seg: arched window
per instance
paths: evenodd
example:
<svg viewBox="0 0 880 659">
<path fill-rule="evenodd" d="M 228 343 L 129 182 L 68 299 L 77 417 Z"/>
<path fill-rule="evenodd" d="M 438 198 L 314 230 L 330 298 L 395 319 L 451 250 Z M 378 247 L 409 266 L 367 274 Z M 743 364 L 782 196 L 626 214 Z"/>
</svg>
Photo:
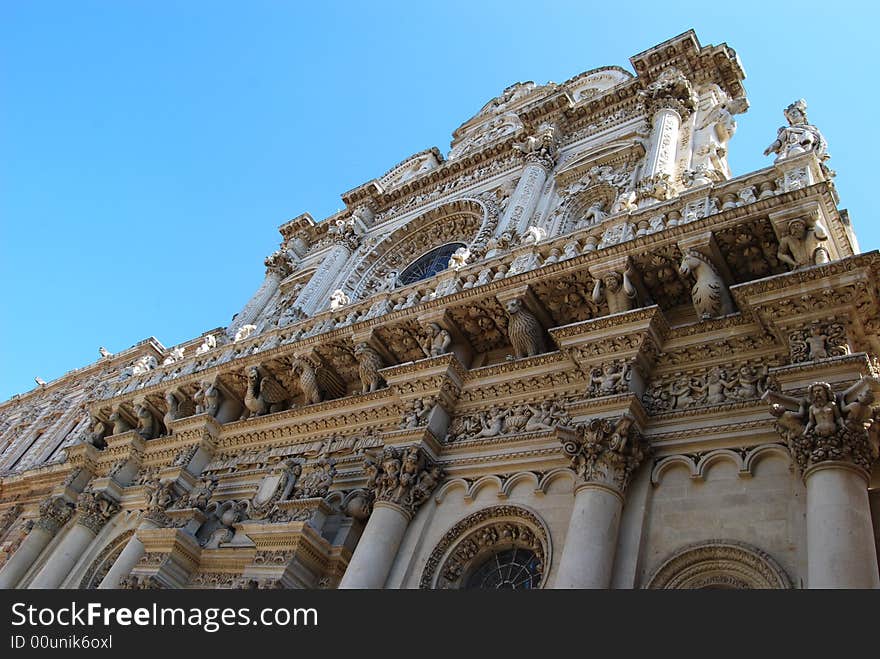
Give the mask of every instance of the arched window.
<svg viewBox="0 0 880 659">
<path fill-rule="evenodd" d="M 464 588 L 469 589 L 532 589 L 539 588 L 542 576 L 542 563 L 534 551 L 520 547 L 516 547 L 511 549 L 493 554 L 476 568 L 467 578 Z"/>
<path fill-rule="evenodd" d="M 464 243 L 450 243 L 431 250 L 418 258 L 405 268 L 398 278 L 399 285 L 405 285 L 426 279 L 448 268 L 449 259 L 456 250 L 465 246 Z"/>
</svg>

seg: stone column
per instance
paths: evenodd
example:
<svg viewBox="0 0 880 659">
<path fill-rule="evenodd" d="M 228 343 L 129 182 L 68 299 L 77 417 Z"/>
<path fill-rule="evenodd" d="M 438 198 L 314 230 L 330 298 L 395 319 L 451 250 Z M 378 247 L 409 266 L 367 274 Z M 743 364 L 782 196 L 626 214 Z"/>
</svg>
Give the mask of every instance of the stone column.
<svg viewBox="0 0 880 659">
<path fill-rule="evenodd" d="M 670 107 L 660 107 L 654 114 L 652 121 L 652 131 L 650 141 L 650 149 L 646 157 L 645 164 L 644 178 L 649 178 L 664 174 L 671 177 L 675 174 L 676 155 L 682 119 L 678 112 Z"/>
<path fill-rule="evenodd" d="M 321 310 L 321 306 L 326 302 L 328 295 L 358 243 L 354 233 L 335 235 L 333 245 L 315 272 L 300 292 L 293 304 L 295 308 L 299 309 L 303 314 L 311 315 Z"/>
<path fill-rule="evenodd" d="M 498 234 L 510 228 L 520 235 L 526 231 L 539 200 L 543 186 L 549 173 L 555 165 L 556 146 L 555 127 L 548 125 L 543 125 L 534 136 L 530 136 L 522 143 L 514 145 L 526 155 L 522 174 L 508 204 L 506 212 L 500 223 Z"/>
<path fill-rule="evenodd" d="M 267 267 L 265 278 L 261 286 L 231 323 L 226 333 L 231 337 L 244 325 L 251 324 L 256 320 L 276 293 L 283 278 L 291 272 L 283 253 L 279 251 L 268 257 L 265 262 Z"/>
<path fill-rule="evenodd" d="M 597 589 L 610 587 L 626 487 L 632 475 L 644 458 L 647 448 L 639 433 L 633 426 L 634 421 L 628 414 L 616 420 L 596 419 L 580 429 L 576 438 L 563 440 L 563 450 L 570 458 L 579 481 L 575 488 L 575 500 L 555 582 L 555 588 Z"/>
<path fill-rule="evenodd" d="M 10 589 L 16 587 L 26 572 L 31 567 L 54 536 L 69 520 L 73 511 L 72 505 L 62 498 L 58 497 L 44 502 L 40 507 L 40 516 L 34 524 L 30 532 L 13 555 L 8 560 L 0 571 L 0 589 Z"/>
<path fill-rule="evenodd" d="M 367 488 L 375 500 L 372 512 L 339 586 L 340 589 L 380 589 L 384 587 L 409 523 L 420 505 L 426 501 L 442 477 L 441 469 L 433 464 L 421 448 L 414 446 L 406 448 L 386 447 L 379 462 L 368 457 L 363 468 L 368 478 Z"/>
<path fill-rule="evenodd" d="M 827 461 L 810 466 L 804 474 L 807 493 L 807 584 L 809 589 L 854 588 L 880 588 L 880 577 L 867 488 L 869 475 L 866 470 L 849 462 Z"/>
<path fill-rule="evenodd" d="M 827 382 L 815 382 L 809 385 L 806 398 L 797 399 L 770 390 L 763 396 L 771 405 L 771 414 L 777 418 L 775 429 L 785 438 L 806 487 L 807 565 L 807 587 L 811 589 L 852 588 L 880 588 L 880 577 L 868 491 L 871 469 L 877 455 L 877 437 L 867 429 L 877 424 L 876 412 L 871 409 L 873 378 L 863 377 L 845 391 L 836 394 Z"/>
<path fill-rule="evenodd" d="M 387 501 L 377 501 L 374 505 L 374 509 L 366 526 L 339 586 L 340 589 L 379 589 L 383 588 L 412 515 L 407 509 Z"/>
<path fill-rule="evenodd" d="M 674 187 L 678 172 L 676 159 L 683 121 L 689 119 L 697 104 L 697 97 L 689 80 L 676 67 L 670 67 L 665 70 L 641 92 L 648 115 L 651 119 L 652 125 L 649 147 L 638 191 L 639 199 L 667 200 L 674 194 Z"/>
<path fill-rule="evenodd" d="M 101 493 L 84 492 L 79 495 L 77 506 L 77 515 L 75 523 L 52 553 L 48 560 L 29 586 L 32 589 L 51 589 L 59 587 L 83 553 L 89 546 L 106 523 L 118 510 L 118 505 Z"/>
<path fill-rule="evenodd" d="M 118 589 L 120 580 L 128 576 L 134 567 L 145 553 L 145 547 L 142 542 L 137 538 L 137 531 L 132 536 L 107 573 L 100 583 L 97 589 Z M 148 519 L 144 519 L 137 529 L 152 529 L 157 528 L 157 524 Z"/>
</svg>

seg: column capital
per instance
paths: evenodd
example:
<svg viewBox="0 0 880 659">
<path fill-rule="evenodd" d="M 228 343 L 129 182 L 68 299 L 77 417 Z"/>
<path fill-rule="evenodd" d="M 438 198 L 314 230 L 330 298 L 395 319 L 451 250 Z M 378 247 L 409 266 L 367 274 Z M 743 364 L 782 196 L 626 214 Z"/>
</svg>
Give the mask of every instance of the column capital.
<svg viewBox="0 0 880 659">
<path fill-rule="evenodd" d="M 696 110 L 698 99 L 691 83 L 683 73 L 675 67 L 668 67 L 640 93 L 646 108 L 651 116 L 662 110 L 670 110 L 676 112 L 682 120 L 686 120 L 692 112 Z"/>
<path fill-rule="evenodd" d="M 859 471 L 867 481 L 873 465 L 880 455 L 880 415 L 873 405 L 875 397 L 872 390 L 873 378 L 863 377 L 854 384 L 836 395 L 828 382 L 814 382 L 807 389 L 805 396 L 798 398 L 772 391 L 766 392 L 763 399 L 770 404 L 770 413 L 776 418 L 775 429 L 783 437 L 804 480 L 821 466 L 842 468 L 845 464 Z"/>
<path fill-rule="evenodd" d="M 119 510 L 119 505 L 102 492 L 86 490 L 79 495 L 76 506 L 77 516 L 76 523 L 84 526 L 97 535 L 110 518 Z"/>
<path fill-rule="evenodd" d="M 609 419 L 594 419 L 578 428 L 574 438 L 569 437 L 562 440 L 563 451 L 571 460 L 571 464 L 580 480 L 578 488 L 588 485 L 604 487 L 622 496 L 634 473 L 649 452 L 649 447 L 635 425 L 635 419 L 628 413 L 615 420 Z"/>
<path fill-rule="evenodd" d="M 444 475 L 442 470 L 420 446 L 398 447 L 386 446 L 379 458 L 375 459 L 369 456 L 365 459 L 364 470 L 367 476 L 366 488 L 376 503 L 381 502 L 392 504 L 402 509 L 410 516 L 414 516 L 418 509 L 429 497 Z"/>
<path fill-rule="evenodd" d="M 73 504 L 60 496 L 46 500 L 41 503 L 39 508 L 40 516 L 35 522 L 35 526 L 53 535 L 68 522 L 73 513 Z"/>
</svg>

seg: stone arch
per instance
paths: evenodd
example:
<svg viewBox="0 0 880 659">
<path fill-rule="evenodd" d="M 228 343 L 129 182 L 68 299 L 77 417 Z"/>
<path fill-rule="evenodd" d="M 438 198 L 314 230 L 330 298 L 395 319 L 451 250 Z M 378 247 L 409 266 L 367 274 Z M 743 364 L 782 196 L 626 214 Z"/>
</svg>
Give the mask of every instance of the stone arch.
<svg viewBox="0 0 880 659">
<path fill-rule="evenodd" d="M 366 253 L 355 267 L 343 288 L 352 292 L 355 299 L 361 299 L 378 289 L 382 282 L 382 277 L 386 271 L 395 270 L 401 271 L 423 254 L 434 248 L 451 243 L 464 243 L 474 254 L 479 251 L 493 234 L 499 218 L 499 211 L 496 204 L 487 200 L 469 197 L 443 203 L 425 212 L 393 231 Z"/>
<path fill-rule="evenodd" d="M 108 572 L 135 532 L 134 528 L 124 532 L 113 538 L 101 551 L 89 566 L 79 584 L 79 589 L 96 589 Z"/>
<path fill-rule="evenodd" d="M 419 587 L 423 589 L 453 589 L 461 586 L 473 570 L 492 554 L 514 548 L 523 548 L 534 552 L 541 564 L 540 588 L 544 586 L 548 575 L 552 549 L 549 530 L 544 522 L 534 511 L 519 505 L 495 505 L 476 511 L 453 525 L 442 537 L 430 555 L 423 571 Z"/>
<path fill-rule="evenodd" d="M 648 581 L 646 589 L 691 589 L 714 588 L 743 589 L 792 589 L 791 580 L 780 565 L 767 553 L 748 544 L 732 540 L 715 539 L 686 545 L 661 564 Z"/>
<path fill-rule="evenodd" d="M 599 224 L 595 222 L 588 222 L 579 227 L 578 224 L 584 217 L 591 205 L 599 201 L 602 205 L 602 210 L 606 217 L 609 213 L 619 194 L 619 189 L 607 183 L 598 183 L 572 195 L 565 199 L 555 213 L 556 219 L 556 226 L 550 227 L 554 235 L 568 234 L 578 228 L 585 228 Z"/>
</svg>

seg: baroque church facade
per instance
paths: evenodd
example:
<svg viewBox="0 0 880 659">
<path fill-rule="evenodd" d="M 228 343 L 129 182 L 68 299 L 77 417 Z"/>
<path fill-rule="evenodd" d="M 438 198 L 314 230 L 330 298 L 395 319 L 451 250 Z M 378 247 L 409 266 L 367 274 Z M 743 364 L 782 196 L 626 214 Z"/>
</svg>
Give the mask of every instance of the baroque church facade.
<svg viewBox="0 0 880 659">
<path fill-rule="evenodd" d="M 265 282 L 230 324 L 168 349 L 153 338 L 76 370 L 0 405 L 0 588 L 879 588 L 877 539 L 880 526 L 879 413 L 873 402 L 880 389 L 880 253 L 860 253 L 847 212 L 840 209 L 824 137 L 808 120 L 802 99 L 784 109 L 785 126 L 768 128 L 767 168 L 733 177 L 726 158 L 738 115 L 748 109 L 739 57 L 728 45 L 705 46 L 690 31 L 630 58 L 634 74 L 618 66 L 595 68 L 560 84 L 515 83 L 454 131 L 449 154 L 429 148 L 342 196 L 345 209 L 317 223 L 307 212 L 281 226 L 280 248 L 266 259 Z"/>
</svg>

